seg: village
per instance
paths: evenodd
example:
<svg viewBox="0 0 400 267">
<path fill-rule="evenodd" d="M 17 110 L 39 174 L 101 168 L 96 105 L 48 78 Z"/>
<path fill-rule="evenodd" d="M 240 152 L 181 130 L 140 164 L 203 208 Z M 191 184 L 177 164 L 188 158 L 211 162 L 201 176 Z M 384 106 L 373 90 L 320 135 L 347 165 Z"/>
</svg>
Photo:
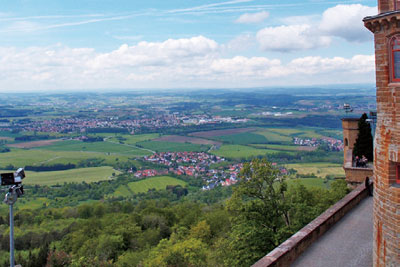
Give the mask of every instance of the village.
<svg viewBox="0 0 400 267">
<path fill-rule="evenodd" d="M 329 150 L 330 151 L 343 151 L 344 147 L 343 141 L 338 139 L 325 137 L 320 139 L 314 138 L 307 138 L 301 139 L 303 138 L 294 137 L 293 140 L 293 144 L 301 146 L 314 147 L 316 148 L 322 145 L 322 146 L 326 146 Z"/>
<path fill-rule="evenodd" d="M 248 122 L 248 119 L 234 119 L 230 117 L 226 117 L 203 115 L 196 115 L 188 116 L 177 113 L 171 114 L 166 113 L 161 115 L 148 117 L 149 116 L 144 115 L 136 119 L 122 119 L 117 116 L 102 118 L 93 117 L 83 118 L 78 117 L 64 118 L 63 117 L 51 119 L 34 121 L 28 120 L 13 122 L 2 123 L 0 126 L 1 130 L 10 131 L 16 130 L 23 131 L 37 132 L 58 133 L 82 133 L 86 132 L 90 129 L 119 129 L 123 132 L 128 132 L 133 134 L 143 128 L 151 129 L 155 130 L 165 128 L 182 126 L 223 123 L 244 123 Z"/>
<path fill-rule="evenodd" d="M 243 167 L 243 163 L 229 164 L 231 165 L 210 168 L 211 165 L 225 162 L 224 158 L 202 152 L 166 152 L 162 153 L 156 153 L 150 156 L 145 156 L 142 160 L 167 167 L 167 169 L 158 170 L 154 169 L 147 169 L 136 171 L 134 175 L 138 179 L 156 176 L 170 174 L 192 176 L 203 180 L 205 184 L 202 189 L 205 190 L 209 190 L 214 188 L 219 185 L 224 186 L 229 186 L 236 183 L 241 169 Z"/>
</svg>

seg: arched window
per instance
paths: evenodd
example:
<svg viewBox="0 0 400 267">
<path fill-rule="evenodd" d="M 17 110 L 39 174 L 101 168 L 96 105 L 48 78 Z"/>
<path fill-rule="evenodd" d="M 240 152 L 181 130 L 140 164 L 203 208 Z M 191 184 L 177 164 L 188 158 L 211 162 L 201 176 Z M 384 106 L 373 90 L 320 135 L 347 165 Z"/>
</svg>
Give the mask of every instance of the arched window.
<svg viewBox="0 0 400 267">
<path fill-rule="evenodd" d="M 348 144 L 348 140 L 349 139 L 345 138 L 345 145 L 347 148 Z"/>
<path fill-rule="evenodd" d="M 392 37 L 390 43 L 390 48 L 391 54 L 390 52 L 391 61 L 390 59 L 391 69 L 391 81 L 394 82 L 400 82 L 400 35 L 395 35 L 397 36 Z"/>
</svg>

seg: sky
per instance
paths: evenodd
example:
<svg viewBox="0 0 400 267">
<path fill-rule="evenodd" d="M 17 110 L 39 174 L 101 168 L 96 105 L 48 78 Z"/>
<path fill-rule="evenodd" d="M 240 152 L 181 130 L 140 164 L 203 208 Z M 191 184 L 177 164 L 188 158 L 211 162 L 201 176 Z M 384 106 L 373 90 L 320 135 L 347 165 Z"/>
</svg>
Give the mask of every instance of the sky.
<svg viewBox="0 0 400 267">
<path fill-rule="evenodd" d="M 361 18 L 377 14 L 376 0 L 355 1 L 315 0 L 157 0 L 71 0 L 65 1 L 43 0 L 0 0 L 0 92 L 25 92 L 40 91 L 53 92 L 69 90 L 87 91 L 100 90 L 204 88 L 235 88 L 370 83 L 375 82 L 373 35 L 364 28 Z"/>
</svg>

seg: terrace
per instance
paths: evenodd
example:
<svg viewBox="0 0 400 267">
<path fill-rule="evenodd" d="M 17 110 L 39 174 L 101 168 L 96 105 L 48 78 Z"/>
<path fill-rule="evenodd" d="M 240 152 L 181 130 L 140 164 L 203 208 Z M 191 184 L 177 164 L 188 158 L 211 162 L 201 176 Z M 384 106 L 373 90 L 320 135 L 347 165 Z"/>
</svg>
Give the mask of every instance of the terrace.
<svg viewBox="0 0 400 267">
<path fill-rule="evenodd" d="M 372 249 L 373 239 L 372 235 L 373 223 L 372 217 L 373 199 L 369 197 L 365 185 L 361 185 L 345 197 L 272 251 L 253 265 L 254 267 L 277 266 L 322 266 L 326 267 L 335 266 L 372 266 Z"/>
</svg>

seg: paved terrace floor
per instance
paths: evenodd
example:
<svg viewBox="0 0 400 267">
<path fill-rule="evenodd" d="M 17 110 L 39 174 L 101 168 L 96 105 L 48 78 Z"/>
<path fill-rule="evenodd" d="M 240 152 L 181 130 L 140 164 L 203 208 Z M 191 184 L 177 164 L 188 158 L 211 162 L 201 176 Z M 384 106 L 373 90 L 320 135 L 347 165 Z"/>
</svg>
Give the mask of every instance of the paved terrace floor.
<svg viewBox="0 0 400 267">
<path fill-rule="evenodd" d="M 296 267 L 353 267 L 367 267 L 372 266 L 373 229 L 373 220 L 372 216 L 373 210 L 373 197 L 368 197 L 359 203 L 352 211 L 347 214 L 329 230 L 306 250 L 292 265 Z"/>
</svg>

